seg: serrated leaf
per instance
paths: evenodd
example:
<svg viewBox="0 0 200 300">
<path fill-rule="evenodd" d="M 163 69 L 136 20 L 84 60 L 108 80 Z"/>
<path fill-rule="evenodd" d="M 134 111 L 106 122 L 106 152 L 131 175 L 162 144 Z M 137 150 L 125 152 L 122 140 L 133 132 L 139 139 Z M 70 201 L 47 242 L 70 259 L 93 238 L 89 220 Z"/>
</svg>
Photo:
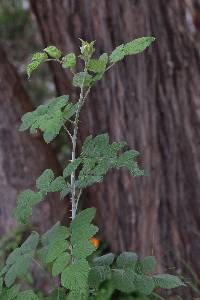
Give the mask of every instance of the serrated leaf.
<svg viewBox="0 0 200 300">
<path fill-rule="evenodd" d="M 52 268 L 52 274 L 54 277 L 59 275 L 64 270 L 68 264 L 71 258 L 69 254 L 68 253 L 64 253 L 60 255 L 55 261 Z"/>
<path fill-rule="evenodd" d="M 55 180 L 54 179 L 51 183 L 48 189 L 49 192 L 59 192 L 63 190 L 65 188 L 66 184 L 65 179 L 61 176 L 57 177 Z"/>
<path fill-rule="evenodd" d="M 46 262 L 48 263 L 52 262 L 57 258 L 66 250 L 67 250 L 69 246 L 69 242 L 65 240 L 58 240 L 50 244 L 47 252 Z"/>
<path fill-rule="evenodd" d="M 36 186 L 38 189 L 42 191 L 47 192 L 50 185 L 54 178 L 54 174 L 52 170 L 50 169 L 46 169 L 40 176 L 36 181 Z"/>
<path fill-rule="evenodd" d="M 143 52 L 146 48 L 150 46 L 153 41 L 155 41 L 155 38 L 153 37 L 143 37 L 136 39 L 124 45 L 124 51 L 126 55 L 138 54 L 139 53 Z"/>
<path fill-rule="evenodd" d="M 88 276 L 89 274 L 90 268 L 88 262 L 85 260 L 79 260 L 78 262 L 68 266 L 62 273 L 61 276 L 61 285 L 70 290 L 74 290 L 77 291 L 87 289 Z"/>
<path fill-rule="evenodd" d="M 79 166 L 81 162 L 81 158 L 78 158 L 76 159 L 72 162 L 71 162 L 67 165 L 63 171 L 63 175 L 65 178 L 71 175 Z"/>
<path fill-rule="evenodd" d="M 21 224 L 26 224 L 29 218 L 32 214 L 32 206 L 37 204 L 41 202 L 43 198 L 43 196 L 41 192 L 34 192 L 31 190 L 26 190 L 22 192 L 17 196 L 17 206 L 15 210 L 13 212 L 13 217 L 17 219 Z"/>
<path fill-rule="evenodd" d="M 110 266 L 113 262 L 115 258 L 115 255 L 113 253 L 109 253 L 102 256 L 96 257 L 93 260 L 93 264 L 96 266 L 106 266 L 104 265 Z"/>
<path fill-rule="evenodd" d="M 41 239 L 43 246 L 47 246 L 53 242 L 55 242 L 59 240 L 64 240 L 69 237 L 70 233 L 70 232 L 69 228 L 65 227 L 66 226 L 61 226 L 59 222 L 58 221 L 55 225 L 44 234 L 42 235 L 42 239 Z"/>
<path fill-rule="evenodd" d="M 89 61 L 88 70 L 93 72 L 96 73 L 101 73 L 105 71 L 108 59 L 108 57 L 107 56 L 103 56 L 98 59 L 92 59 Z"/>
<path fill-rule="evenodd" d="M 75 244 L 80 241 L 87 240 L 93 237 L 98 231 L 99 230 L 98 227 L 92 224 L 89 225 L 82 223 L 83 225 L 78 226 L 74 228 L 72 228 L 72 236 L 71 238 L 72 244 Z"/>
<path fill-rule="evenodd" d="M 70 53 L 66 55 L 62 58 L 62 64 L 63 68 L 71 68 L 75 67 L 76 63 L 76 57 L 74 53 Z"/>
<path fill-rule="evenodd" d="M 182 280 L 178 277 L 173 275 L 165 274 L 161 274 L 159 275 L 154 275 L 153 277 L 156 286 L 165 289 L 172 289 L 178 287 L 186 285 L 181 281 Z"/>
<path fill-rule="evenodd" d="M 19 257 L 16 263 L 12 265 L 6 273 L 4 279 L 5 283 L 8 288 L 12 286 L 14 282 L 17 277 L 22 275 L 26 273 L 29 266 L 32 258 L 30 254 L 26 254 L 24 255 Z"/>
<path fill-rule="evenodd" d="M 27 224 L 29 218 L 31 217 L 32 213 L 32 207 L 20 207 L 20 206 L 13 210 L 12 216 L 21 224 L 25 224 L 23 225 Z"/>
<path fill-rule="evenodd" d="M 110 277 L 111 271 L 109 266 L 95 266 L 94 268 L 93 266 L 89 274 L 89 285 L 91 288 L 95 288 L 97 289 L 102 282 L 106 280 Z"/>
<path fill-rule="evenodd" d="M 49 56 L 53 58 L 58 59 L 60 58 L 62 54 L 61 52 L 57 47 L 53 46 L 49 46 L 44 49 L 44 50 Z"/>
<path fill-rule="evenodd" d="M 115 288 L 116 289 L 123 292 L 128 293 L 130 293 L 134 291 L 135 289 L 135 274 L 133 270 L 129 269 L 124 270 L 122 269 L 115 269 L 112 273 L 112 281 Z"/>
<path fill-rule="evenodd" d="M 26 69 L 28 77 L 29 79 L 33 71 L 37 69 L 41 63 L 40 61 L 36 60 L 34 60 L 34 61 L 28 64 Z"/>
<path fill-rule="evenodd" d="M 6 263 L 7 266 L 9 266 L 15 263 L 20 256 L 21 256 L 22 252 L 21 253 L 21 248 L 17 248 L 12 252 L 11 253 L 7 258 Z"/>
<path fill-rule="evenodd" d="M 130 269 L 134 270 L 136 265 L 137 261 L 138 258 L 136 253 L 132 252 L 125 252 L 121 253 L 118 257 L 116 261 L 117 267 L 120 268 L 124 269 L 127 268 L 132 268 Z"/>
<path fill-rule="evenodd" d="M 153 278 L 149 276 L 143 275 L 137 275 L 135 279 L 135 287 L 136 289 L 140 294 L 149 295 L 152 293 L 155 288 L 155 284 Z"/>
<path fill-rule="evenodd" d="M 28 189 L 18 194 L 17 199 L 17 205 L 22 207 L 26 207 L 34 205 L 38 203 L 42 200 L 43 195 L 39 192 L 35 192 L 29 189 Z"/>
<path fill-rule="evenodd" d="M 73 244 L 72 255 L 75 259 L 81 259 L 85 258 L 89 256 L 95 251 L 96 251 L 96 247 L 90 242 L 92 241 L 87 240 L 83 240 Z"/>
<path fill-rule="evenodd" d="M 124 44 L 121 45 L 115 48 L 112 52 L 110 56 L 110 59 L 111 63 L 115 63 L 123 59 L 125 55 L 124 48 Z"/>
<path fill-rule="evenodd" d="M 137 264 L 136 268 L 138 273 L 145 274 L 152 272 L 153 272 L 156 266 L 156 260 L 154 256 L 148 256 L 146 257 L 142 260 L 138 261 Z"/>
<path fill-rule="evenodd" d="M 90 224 L 94 218 L 95 216 L 96 210 L 93 206 L 92 208 L 88 208 L 83 210 L 78 214 L 77 214 L 75 218 L 71 223 L 70 227 L 73 229 L 77 227 L 78 227 Z"/>
<path fill-rule="evenodd" d="M 37 246 L 39 242 L 39 234 L 37 232 L 33 232 L 24 242 L 21 246 L 20 249 L 21 249 L 21 253 L 23 254 L 33 252 L 35 251 Z"/>
<path fill-rule="evenodd" d="M 33 53 L 32 60 L 32 61 L 36 61 L 34 60 L 41 62 L 42 62 L 48 58 L 48 55 L 46 53 L 42 52 L 38 52 L 34 54 Z"/>
<path fill-rule="evenodd" d="M 90 75 L 86 72 L 79 72 L 81 73 L 76 73 L 73 78 L 73 85 L 76 87 L 86 86 L 90 86 L 92 82 L 92 76 Z"/>
</svg>

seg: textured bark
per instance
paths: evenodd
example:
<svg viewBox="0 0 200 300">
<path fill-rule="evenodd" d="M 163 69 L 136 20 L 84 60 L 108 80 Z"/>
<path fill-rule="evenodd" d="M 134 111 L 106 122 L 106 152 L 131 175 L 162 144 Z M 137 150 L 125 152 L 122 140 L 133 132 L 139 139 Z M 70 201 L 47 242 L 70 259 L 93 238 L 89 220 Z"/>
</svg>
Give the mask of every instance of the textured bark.
<svg viewBox="0 0 200 300">
<path fill-rule="evenodd" d="M 56 157 L 51 148 L 45 144 L 41 138 L 37 137 L 32 137 L 27 133 L 19 132 L 20 118 L 26 112 L 34 109 L 27 94 L 23 87 L 13 66 L 7 60 L 4 51 L 0 47 L 0 200 L 0 236 L 4 235 L 16 226 L 15 220 L 11 217 L 11 213 L 16 205 L 16 197 L 19 191 L 29 188 L 35 187 L 35 181 L 45 168 L 52 168 L 58 174 L 60 170 Z M 35 208 L 32 223 L 42 231 L 48 228 L 59 219 L 62 218 L 66 208 L 65 204 L 59 200 L 59 196 L 55 194 L 51 194 L 46 201 L 39 205 Z"/>
<path fill-rule="evenodd" d="M 191 264 L 194 270 L 200 273 L 200 262 L 198 258 L 200 251 L 200 241 L 199 237 L 200 227 L 200 154 L 199 150 L 200 138 L 199 124 L 200 120 L 200 67 L 198 50 L 192 38 L 191 25 L 188 20 L 192 20 L 191 12 L 183 0 L 122 0 L 92 0 L 69 1 L 65 0 L 53 1 L 49 0 L 37 1 L 32 0 L 32 8 L 38 21 L 45 45 L 54 43 L 64 51 L 77 50 L 78 37 L 88 40 L 97 40 L 96 45 L 100 53 L 112 50 L 115 46 L 139 36 L 154 35 L 157 39 L 153 46 L 142 55 L 128 58 L 123 62 L 114 67 L 94 89 L 82 117 L 80 141 L 89 134 L 96 134 L 102 132 L 109 132 L 112 140 L 127 140 L 130 147 L 142 152 L 141 164 L 147 173 L 147 177 L 133 179 L 125 172 L 115 172 L 109 175 L 104 183 L 91 188 L 87 193 L 87 203 L 98 207 L 99 221 L 104 238 L 114 251 L 125 250 L 136 250 L 141 255 L 154 254 L 159 260 L 161 270 L 164 266 L 182 268 L 180 258 Z M 69 92 L 63 81 L 64 72 L 60 67 L 52 66 L 58 93 Z M 186 299 L 191 298 L 185 291 Z"/>
</svg>

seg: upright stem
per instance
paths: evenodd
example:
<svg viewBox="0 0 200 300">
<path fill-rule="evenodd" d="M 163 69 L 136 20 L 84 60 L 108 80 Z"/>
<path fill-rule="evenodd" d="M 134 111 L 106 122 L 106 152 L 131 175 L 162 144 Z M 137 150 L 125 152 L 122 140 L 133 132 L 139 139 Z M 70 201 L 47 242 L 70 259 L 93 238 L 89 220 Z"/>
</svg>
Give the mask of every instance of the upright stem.
<svg viewBox="0 0 200 300">
<path fill-rule="evenodd" d="M 77 136 L 78 128 L 79 117 L 82 104 L 84 97 L 84 89 L 82 84 L 81 88 L 80 97 L 79 96 L 78 106 L 75 117 L 73 134 L 72 139 L 72 153 L 71 162 L 74 162 L 76 157 Z M 72 212 L 72 220 L 75 218 L 76 214 L 76 200 L 75 196 L 76 192 L 75 181 L 75 170 L 71 175 L 71 194 Z"/>
</svg>

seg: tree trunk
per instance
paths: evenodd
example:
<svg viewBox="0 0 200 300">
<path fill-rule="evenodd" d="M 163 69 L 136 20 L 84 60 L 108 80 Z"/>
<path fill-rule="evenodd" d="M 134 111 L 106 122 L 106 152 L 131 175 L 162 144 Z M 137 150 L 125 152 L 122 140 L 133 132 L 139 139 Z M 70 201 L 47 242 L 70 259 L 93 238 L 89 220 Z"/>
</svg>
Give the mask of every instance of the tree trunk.
<svg viewBox="0 0 200 300">
<path fill-rule="evenodd" d="M 128 250 L 135 250 L 141 255 L 154 254 L 159 261 L 160 269 L 175 267 L 182 271 L 181 259 L 190 264 L 199 275 L 200 271 L 200 262 L 198 258 L 200 251 L 200 241 L 199 237 L 200 227 L 200 132 L 199 128 L 200 120 L 200 62 L 198 50 L 192 38 L 191 25 L 191 13 L 183 0 L 144 0 L 140 1 L 134 0 L 86 0 L 74 1 L 60 0 L 56 1 L 50 0 L 37 1 L 31 0 L 32 8 L 37 18 L 45 46 L 54 44 L 66 52 L 77 50 L 78 38 L 95 41 L 99 53 L 111 51 L 115 46 L 141 36 L 154 35 L 157 39 L 153 46 L 141 55 L 130 57 L 112 69 L 94 89 L 82 115 L 80 138 L 82 140 L 89 134 L 97 134 L 103 132 L 109 132 L 112 141 L 127 140 L 130 147 L 141 152 L 140 165 L 146 170 L 147 176 L 133 180 L 125 171 L 110 174 L 104 183 L 87 190 L 87 203 L 97 206 L 99 215 L 98 221 L 104 237 L 113 251 Z M 58 93 L 66 93 L 68 89 L 63 80 L 67 78 L 60 66 L 51 65 Z"/>
<path fill-rule="evenodd" d="M 27 94 L 23 87 L 17 74 L 13 66 L 7 61 L 5 53 L 0 46 L 0 200 L 0 236 L 6 234 L 16 226 L 16 222 L 11 216 L 12 211 L 16 205 L 16 197 L 19 191 L 29 188 L 35 187 L 35 181 L 40 174 L 47 168 L 52 168 L 57 175 L 61 169 L 51 148 L 45 144 L 41 138 L 37 137 L 32 137 L 27 133 L 23 133 L 19 132 L 20 120 L 21 116 L 28 111 L 32 111 L 33 107 Z M 51 194 L 48 199 L 35 208 L 32 223 L 42 231 L 48 228 L 58 220 L 62 218 L 66 210 L 66 205 L 60 201 L 58 195 Z"/>
</svg>

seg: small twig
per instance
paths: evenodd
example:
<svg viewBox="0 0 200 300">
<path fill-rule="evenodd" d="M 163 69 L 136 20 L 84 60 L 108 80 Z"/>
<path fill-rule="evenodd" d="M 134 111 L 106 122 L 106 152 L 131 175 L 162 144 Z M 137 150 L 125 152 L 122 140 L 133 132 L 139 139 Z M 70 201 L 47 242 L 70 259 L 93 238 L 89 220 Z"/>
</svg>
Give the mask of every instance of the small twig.
<svg viewBox="0 0 200 300">
<path fill-rule="evenodd" d="M 64 128 L 65 130 L 68 134 L 72 141 L 73 137 L 65 125 L 64 124 Z"/>
<path fill-rule="evenodd" d="M 80 189 L 79 193 L 76 200 L 76 211 L 77 211 L 79 200 L 82 193 L 82 189 Z"/>
</svg>

